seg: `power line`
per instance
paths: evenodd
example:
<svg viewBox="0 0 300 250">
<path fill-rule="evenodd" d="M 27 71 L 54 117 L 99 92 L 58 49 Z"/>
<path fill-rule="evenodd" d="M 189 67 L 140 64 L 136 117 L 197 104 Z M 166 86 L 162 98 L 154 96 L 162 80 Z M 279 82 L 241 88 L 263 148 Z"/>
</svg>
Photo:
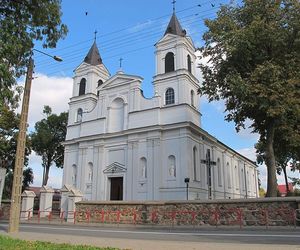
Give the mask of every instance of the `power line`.
<svg viewBox="0 0 300 250">
<path fill-rule="evenodd" d="M 64 62 L 60 64 L 60 67 L 71 63 L 73 64 L 75 59 L 80 59 L 84 58 L 85 54 L 86 54 L 86 50 L 79 54 L 77 49 L 77 53 L 72 53 L 72 55 L 64 58 L 69 58 L 66 60 L 64 60 Z M 143 38 L 144 39 L 139 39 L 139 43 L 140 43 L 146 40 L 149 40 L 149 38 L 156 38 L 161 35 L 161 31 L 158 32 L 154 33 L 153 32 L 150 36 L 148 35 Z M 103 59 L 104 60 L 106 60 L 112 57 L 113 56 L 108 56 L 109 52 L 113 52 L 117 51 L 113 48 L 109 49 L 102 50 L 104 51 L 106 55 Z M 136 46 L 138 44 L 131 41 L 131 43 L 127 42 L 122 44 L 124 45 L 122 46 L 118 45 L 119 47 L 120 48 Z M 53 63 L 51 66 L 47 66 L 47 69 L 57 68 L 57 65 L 53 65 Z M 189 24 L 197 23 L 199 18 L 198 16 L 198 19 L 194 20 L 193 21 L 188 23 Z M 124 53 L 125 52 L 121 51 L 117 53 L 119 54 L 117 55 L 124 54 Z M 152 44 L 149 46 L 153 46 L 153 41 Z M 41 65 L 39 64 L 38 64 L 39 66 Z M 200 29 L 199 32 L 201 31 Z M 194 34 L 197 32 L 193 33 Z"/>
<path fill-rule="evenodd" d="M 134 43 L 137 41 L 145 40 L 145 38 L 148 38 L 156 36 L 161 35 L 161 33 L 164 29 L 164 27 L 159 28 L 155 27 L 155 32 L 152 32 L 153 28 L 148 31 L 142 33 L 138 33 L 132 34 L 128 37 L 125 36 L 125 38 L 114 42 L 110 42 L 113 40 L 105 40 L 107 41 L 101 43 L 101 50 L 106 52 L 106 53 L 112 50 L 118 49 L 122 47 L 125 47 Z M 211 9 L 208 14 L 204 15 L 199 15 L 201 12 L 183 17 L 188 20 L 186 20 L 180 23 L 187 25 L 193 24 L 194 23 L 198 21 L 198 19 L 203 18 L 208 16 L 212 13 Z M 78 52 L 83 50 L 85 54 L 90 47 L 91 46 L 85 46 L 85 47 L 77 49 L 75 50 L 77 51 L 72 51 L 61 55 L 64 59 L 69 58 L 74 58 L 74 53 L 79 54 Z M 43 66 L 49 62 L 44 60 L 44 61 L 39 62 L 39 66 Z M 209 11 L 204 11 L 207 12 Z"/>
<path fill-rule="evenodd" d="M 154 38 L 158 38 L 162 35 L 162 31 L 166 25 L 166 20 L 163 24 L 154 26 L 155 22 L 153 22 L 166 17 L 170 16 L 169 14 L 157 18 L 148 20 L 137 25 L 120 29 L 116 31 L 110 32 L 102 35 L 98 35 L 99 38 L 108 37 L 116 34 L 118 35 L 100 42 L 100 50 L 104 52 L 103 55 L 106 55 L 102 58 L 107 61 L 119 56 L 131 53 L 145 49 L 151 47 L 153 47 L 153 43 L 146 46 L 143 46 L 138 48 L 130 49 L 130 47 L 137 47 L 137 45 L 147 40 Z M 73 47 L 72 51 L 67 52 L 63 54 L 64 62 L 60 65 L 60 69 L 52 72 L 46 75 L 52 75 L 58 72 L 74 69 L 77 66 L 74 66 L 74 61 L 79 58 L 83 58 L 86 54 L 90 46 L 86 46 L 79 48 L 75 49 L 75 48 L 88 42 L 90 42 L 95 39 L 87 39 L 87 40 L 79 42 L 69 46 L 60 49 L 54 50 L 57 51 L 69 50 Z M 219 7 L 214 7 L 209 9 L 201 11 L 197 13 L 191 14 L 185 16 L 180 19 L 182 24 L 186 25 L 191 25 L 199 21 L 200 18 L 207 18 L 211 16 L 211 14 L 215 15 L 215 11 Z M 201 7 L 206 4 L 211 4 L 211 1 L 207 1 L 201 4 L 195 6 L 195 5 L 177 12 L 177 13 L 193 9 L 196 7 Z M 51 69 L 55 69 L 58 67 L 54 65 L 49 66 L 46 61 L 42 61 L 37 64 L 40 68 L 47 64 L 47 70 Z M 135 32 L 132 32 L 133 29 L 139 26 L 148 25 L 146 24 L 150 23 L 146 30 L 142 29 Z M 189 33 L 190 36 L 197 33 L 199 34 L 202 31 L 198 29 L 199 32 Z M 119 34 L 124 31 L 129 31 L 129 34 Z M 72 65 L 71 67 L 65 68 L 67 67 L 62 68 L 61 66 L 67 66 Z M 208 13 L 205 15 L 198 15 L 202 13 Z M 111 56 L 109 52 L 114 52 Z M 129 49 L 122 50 L 127 47 Z"/>
<path fill-rule="evenodd" d="M 120 55 L 124 55 L 135 52 L 140 51 L 144 49 L 147 49 L 153 47 L 153 44 L 149 44 L 151 45 L 147 45 L 136 49 L 130 50 L 120 53 L 113 55 L 109 57 L 106 57 L 103 59 L 107 60 L 111 60 L 109 59 L 120 57 Z M 62 71 L 66 71 L 73 70 L 76 68 L 73 66 L 72 67 L 64 68 L 48 73 L 47 72 L 47 76 L 53 76 Z M 190 34 L 191 35 L 197 34 L 199 32 L 195 32 Z M 79 63 L 78 66 L 80 65 Z"/>
<path fill-rule="evenodd" d="M 118 34 L 123 31 L 129 30 L 135 27 L 136 25 L 134 26 L 126 27 L 121 29 L 103 34 L 101 34 L 97 35 L 97 39 L 98 37 L 100 38 L 108 36 L 115 34 Z M 81 44 L 93 41 L 95 39 L 87 39 L 68 46 L 63 48 L 53 50 L 53 53 L 56 53 L 64 50 L 67 49 L 75 47 Z M 211 4 L 211 1 L 204 1 L 206 2 L 186 8 L 176 12 L 177 13 L 186 12 L 184 11 L 190 10 L 196 8 L 203 7 L 203 6 Z M 145 21 L 138 25 L 146 24 L 144 23 L 156 21 L 163 18 L 168 17 L 171 15 L 167 14 L 156 18 Z M 37 59 L 41 56 L 37 56 L 36 59 Z"/>
<path fill-rule="evenodd" d="M 113 50 L 116 48 L 125 47 L 120 45 L 122 45 L 131 44 L 137 41 L 140 41 L 146 39 L 144 38 L 149 38 L 154 36 L 161 35 L 164 29 L 163 27 L 162 27 L 158 29 L 156 28 L 155 32 L 151 31 L 142 33 L 132 34 L 135 36 L 128 37 L 111 43 L 109 39 L 103 43 L 101 43 L 101 45 L 100 49 L 103 51 L 107 52 Z M 85 54 L 90 47 L 90 46 L 91 45 L 80 48 L 79 48 L 74 51 L 74 50 L 67 53 L 61 54 L 60 56 L 64 58 L 64 61 L 71 56 L 74 56 L 74 53 L 79 54 L 77 53 L 83 50 Z M 195 22 L 193 21 L 201 18 L 197 15 L 191 15 L 188 17 L 192 16 L 194 18 L 191 18 L 181 23 L 188 25 L 189 25 Z M 42 60 L 44 61 L 39 61 L 38 65 L 44 65 L 48 63 L 48 60 Z"/>
</svg>

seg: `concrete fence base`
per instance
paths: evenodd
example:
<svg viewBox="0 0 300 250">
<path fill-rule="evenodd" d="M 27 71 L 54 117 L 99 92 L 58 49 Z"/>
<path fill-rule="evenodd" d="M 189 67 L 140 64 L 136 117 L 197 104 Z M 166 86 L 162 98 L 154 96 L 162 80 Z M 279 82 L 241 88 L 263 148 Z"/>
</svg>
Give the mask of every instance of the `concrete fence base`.
<svg viewBox="0 0 300 250">
<path fill-rule="evenodd" d="M 253 225 L 260 226 L 274 226 L 299 225 L 300 219 L 300 198 L 289 197 L 285 198 L 278 198 L 241 199 L 235 200 L 189 201 L 172 201 L 142 202 L 111 201 L 103 202 L 83 201 L 76 203 L 76 208 L 75 223 L 113 223 L 155 225 L 191 225 L 195 226 L 206 225 L 211 225 L 215 226 L 222 225 L 237 225 L 241 227 Z"/>
</svg>

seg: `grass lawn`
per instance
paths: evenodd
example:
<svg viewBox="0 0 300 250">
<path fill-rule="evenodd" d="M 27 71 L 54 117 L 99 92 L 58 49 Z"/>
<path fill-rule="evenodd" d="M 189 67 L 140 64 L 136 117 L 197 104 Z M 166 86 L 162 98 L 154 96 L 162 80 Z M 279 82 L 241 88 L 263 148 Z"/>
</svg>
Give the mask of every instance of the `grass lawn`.
<svg viewBox="0 0 300 250">
<path fill-rule="evenodd" d="M 12 250 L 10 249 L 19 250 L 120 250 L 116 248 L 109 248 L 111 247 L 103 248 L 95 247 L 84 245 L 80 245 L 60 244 L 51 243 L 47 242 L 35 241 L 28 241 L 10 238 L 10 237 L 0 235 L 0 249 L 3 250 Z"/>
</svg>

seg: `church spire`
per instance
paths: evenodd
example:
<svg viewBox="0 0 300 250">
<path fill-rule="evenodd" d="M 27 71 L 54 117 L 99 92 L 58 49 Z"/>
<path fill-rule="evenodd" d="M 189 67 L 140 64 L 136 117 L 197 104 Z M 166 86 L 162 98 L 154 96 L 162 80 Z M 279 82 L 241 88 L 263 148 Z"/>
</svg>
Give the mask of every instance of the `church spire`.
<svg viewBox="0 0 300 250">
<path fill-rule="evenodd" d="M 169 23 L 164 35 L 169 34 L 167 33 L 172 34 L 180 36 L 184 36 L 186 35 L 186 31 L 182 29 L 182 28 L 176 16 L 175 12 L 174 12 Z"/>
<path fill-rule="evenodd" d="M 98 49 L 96 43 L 96 38 L 93 44 L 85 58 L 84 61 L 85 62 L 94 66 L 101 64 L 102 64 L 102 60 Z"/>
</svg>

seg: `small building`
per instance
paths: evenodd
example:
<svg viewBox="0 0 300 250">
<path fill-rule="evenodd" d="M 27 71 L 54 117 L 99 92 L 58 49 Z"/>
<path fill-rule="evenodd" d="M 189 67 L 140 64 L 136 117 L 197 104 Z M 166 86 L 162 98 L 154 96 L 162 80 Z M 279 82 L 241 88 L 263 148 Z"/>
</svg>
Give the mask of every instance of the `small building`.
<svg viewBox="0 0 300 250">
<path fill-rule="evenodd" d="M 154 96 L 146 99 L 141 88 L 142 77 L 124 73 L 121 69 L 112 77 L 103 62 L 95 41 L 82 63 L 74 70 L 73 92 L 69 104 L 69 114 L 65 147 L 63 177 L 62 185 L 71 185 L 81 191 L 85 200 L 185 200 L 188 192 L 189 199 L 226 199 L 258 197 L 258 177 L 255 163 L 224 144 L 201 128 L 200 100 L 198 95 L 199 81 L 195 76 L 196 64 L 195 47 L 191 39 L 182 28 L 175 14 L 173 14 L 163 36 L 155 45 L 156 74 L 153 78 Z M 140 67 L 143 67 L 142 61 L 152 59 L 142 58 Z M 190 181 L 188 190 L 185 181 Z"/>
<path fill-rule="evenodd" d="M 287 196 L 288 192 L 292 192 L 293 191 L 293 187 L 292 183 L 288 183 L 288 191 L 286 185 L 287 184 L 282 184 L 278 185 L 278 192 L 279 192 L 281 197 L 283 197 Z"/>
</svg>

